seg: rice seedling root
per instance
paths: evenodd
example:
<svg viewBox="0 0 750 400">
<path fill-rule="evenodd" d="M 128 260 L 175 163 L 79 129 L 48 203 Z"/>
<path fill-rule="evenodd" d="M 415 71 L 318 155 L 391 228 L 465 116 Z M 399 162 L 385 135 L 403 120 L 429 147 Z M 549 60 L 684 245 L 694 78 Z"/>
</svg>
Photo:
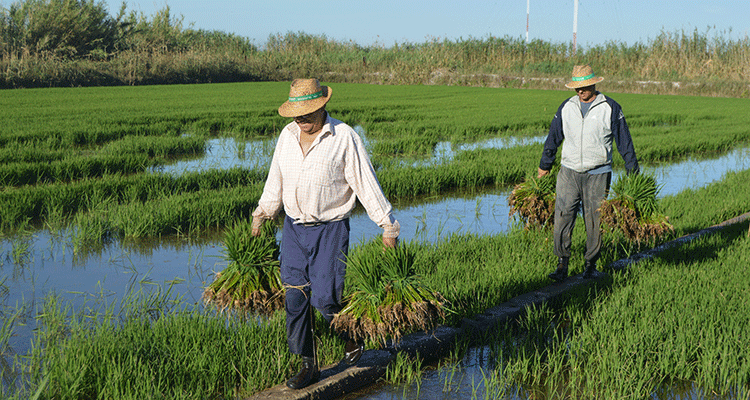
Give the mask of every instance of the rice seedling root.
<svg viewBox="0 0 750 400">
<path fill-rule="evenodd" d="M 202 298 L 205 304 L 213 304 L 221 311 L 235 311 L 241 313 L 257 313 L 263 315 L 268 315 L 284 307 L 284 291 L 281 283 L 278 257 L 279 253 L 279 247 L 275 239 L 276 227 L 270 223 L 265 223 L 260 235 L 256 237 L 251 235 L 251 225 L 245 221 L 236 224 L 226 232 L 224 243 L 225 249 L 225 259 L 231 261 L 224 271 L 217 272 L 214 280 L 204 291 Z"/>
<path fill-rule="evenodd" d="M 524 223 L 525 229 L 542 229 L 552 227 L 554 223 L 555 193 L 553 174 L 549 174 L 541 178 L 528 178 L 514 187 L 508 200 L 510 206 L 509 217 L 518 214 Z"/>
</svg>

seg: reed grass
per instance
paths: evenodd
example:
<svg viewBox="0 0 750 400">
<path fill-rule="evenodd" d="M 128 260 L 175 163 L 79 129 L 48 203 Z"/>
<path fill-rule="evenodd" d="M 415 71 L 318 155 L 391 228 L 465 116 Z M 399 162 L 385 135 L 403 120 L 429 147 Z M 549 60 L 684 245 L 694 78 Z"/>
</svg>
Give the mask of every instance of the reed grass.
<svg viewBox="0 0 750 400">
<path fill-rule="evenodd" d="M 288 80 L 295 76 L 317 76 L 336 83 L 350 82 L 386 84 L 477 86 L 539 88 L 547 89 L 557 87 L 575 64 L 591 63 L 597 71 L 612 78 L 619 91 L 658 93 L 674 93 L 747 97 L 747 60 L 750 47 L 747 36 L 731 40 L 732 32 L 692 30 L 662 31 L 656 36 L 629 45 L 616 41 L 590 46 L 575 46 L 571 43 L 534 40 L 528 43 L 521 37 L 494 37 L 449 39 L 429 38 L 423 43 L 409 42 L 363 46 L 350 40 L 337 41 L 324 36 L 297 32 L 273 35 L 259 48 L 249 43 L 247 39 L 217 31 L 209 32 L 183 28 L 181 19 L 172 14 L 167 6 L 151 18 L 133 13 L 117 15 L 117 22 L 103 25 L 111 28 L 120 26 L 117 49 L 78 50 L 72 57 L 68 46 L 38 52 L 29 44 L 25 53 L 18 50 L 34 37 L 9 29 L 1 29 L 4 54 L 1 66 L 4 87 L 31 87 L 105 85 L 130 85 L 211 82 L 262 81 Z M 4 12 L 6 24 L 20 17 L 11 12 Z M 113 37 L 105 35 L 98 43 L 112 43 Z"/>
</svg>

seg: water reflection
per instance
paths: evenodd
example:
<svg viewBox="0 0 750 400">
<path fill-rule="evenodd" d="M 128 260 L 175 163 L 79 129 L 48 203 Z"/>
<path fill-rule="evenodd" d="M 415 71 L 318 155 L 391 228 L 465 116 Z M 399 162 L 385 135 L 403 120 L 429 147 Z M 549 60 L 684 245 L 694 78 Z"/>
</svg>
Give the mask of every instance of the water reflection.
<svg viewBox="0 0 750 400">
<path fill-rule="evenodd" d="M 417 167 L 422 166 L 435 166 L 452 161 L 459 152 L 466 151 L 471 151 L 481 149 L 502 149 L 544 143 L 546 136 L 538 136 L 536 137 L 500 137 L 492 138 L 470 143 L 460 143 L 456 144 L 449 141 L 438 142 L 434 148 L 432 156 L 426 159 L 416 161 L 400 160 L 401 164 Z M 368 139 L 365 129 L 359 125 L 353 128 L 361 137 L 369 154 L 372 154 L 372 142 Z"/>
<path fill-rule="evenodd" d="M 500 149 L 537 144 L 542 144 L 546 140 L 546 136 L 538 136 L 536 137 L 525 137 L 521 138 L 513 137 L 507 137 L 491 138 L 480 142 L 472 143 L 453 144 L 450 142 L 439 142 L 436 146 L 434 153 L 434 162 L 438 162 L 451 161 L 459 151 L 471 151 L 481 149 Z"/>
<path fill-rule="evenodd" d="M 174 163 L 151 168 L 151 172 L 162 172 L 171 174 L 216 169 L 229 169 L 237 167 L 252 169 L 268 170 L 276 142 L 276 138 L 244 141 L 233 138 L 215 138 L 207 140 L 205 155 L 180 160 Z M 454 144 L 450 142 L 439 142 L 434 149 L 432 157 L 413 164 L 429 166 L 451 161 L 458 152 L 480 149 L 499 149 L 543 143 L 545 136 L 541 137 L 519 138 L 512 137 L 492 138 L 473 143 Z M 366 132 L 362 126 L 358 125 L 353 128 L 362 138 L 366 148 L 371 155 L 372 141 L 368 139 Z"/>
<path fill-rule="evenodd" d="M 244 141 L 231 138 L 216 138 L 207 140 L 206 152 L 203 156 L 183 160 L 170 164 L 152 168 L 152 172 L 161 172 L 173 174 L 214 169 L 229 169 L 237 167 L 251 169 L 267 170 L 275 147 L 276 139 L 263 139 Z M 698 188 L 718 179 L 727 172 L 744 170 L 750 167 L 749 149 L 735 149 L 722 156 L 711 159 L 690 158 L 679 163 L 665 163 L 643 166 L 644 171 L 653 172 L 658 182 L 663 185 L 659 195 L 663 196 L 676 194 L 683 190 Z M 414 165 L 434 165 L 452 161 L 458 152 L 482 149 L 500 149 L 544 143 L 546 136 L 518 138 L 514 137 L 492 138 L 473 143 L 454 144 L 450 142 L 438 142 L 430 159 L 414 162 Z M 362 127 L 358 125 L 354 128 L 362 137 L 366 147 L 370 149 L 371 143 Z M 614 178 L 618 175 L 616 171 Z"/>
<path fill-rule="evenodd" d="M 511 222 L 508 217 L 510 210 L 507 199 L 510 192 L 508 189 L 489 189 L 467 192 L 456 192 L 438 197 L 422 198 L 418 203 L 410 202 L 393 202 L 394 213 L 401 226 L 401 239 L 407 241 L 414 239 L 425 241 L 434 242 L 444 238 L 454 233 L 467 233 L 481 235 L 492 235 L 508 231 Z M 369 240 L 383 231 L 370 220 L 366 213 L 360 211 L 354 213 L 351 218 L 351 238 L 354 243 Z"/>
<path fill-rule="evenodd" d="M 487 346 L 476 346 L 468 349 L 461 359 L 439 365 L 426 368 L 419 379 L 415 382 L 404 386 L 396 386 L 382 383 L 365 388 L 344 397 L 346 399 L 375 400 L 418 399 L 465 399 L 500 398 L 509 400 L 524 399 L 528 398 L 523 389 L 516 386 L 505 387 L 487 371 L 493 371 L 496 367 L 497 355 Z"/>
<path fill-rule="evenodd" d="M 187 172 L 211 170 L 215 169 L 224 170 L 238 168 L 268 170 L 277 139 L 262 139 L 246 141 L 229 138 L 216 138 L 207 140 L 205 154 L 202 156 L 181 160 L 174 163 L 151 168 L 151 172 L 162 172 L 176 175 Z"/>
<path fill-rule="evenodd" d="M 657 182 L 662 185 L 660 196 L 674 195 L 686 189 L 698 189 L 722 178 L 726 173 L 747 170 L 750 166 L 750 148 L 736 149 L 724 155 L 709 159 L 701 159 L 689 158 L 682 162 L 670 164 L 658 164 L 647 166 L 644 170 L 654 172 Z"/>
<path fill-rule="evenodd" d="M 506 232 L 514 222 L 508 218 L 509 212 L 508 199 L 510 189 L 491 189 L 462 193 L 455 193 L 433 198 L 423 198 L 416 204 L 394 202 L 394 214 L 401 225 L 403 240 L 415 238 L 434 241 L 444 238 L 454 233 L 486 234 L 491 235 Z M 644 172 L 653 173 L 661 187 L 659 194 L 660 198 L 678 193 L 686 189 L 697 189 L 720 179 L 728 172 L 750 169 L 750 149 L 738 149 L 720 157 L 705 160 L 689 159 L 675 164 L 642 166 Z M 364 213 L 356 213 L 352 218 L 352 238 L 355 242 L 373 237 L 381 232 Z M 614 181 L 625 171 L 615 170 L 613 174 Z"/>
<path fill-rule="evenodd" d="M 492 351 L 490 346 L 478 346 L 467 349 L 466 353 L 460 360 L 435 367 L 426 368 L 419 379 L 407 385 L 395 385 L 384 383 L 375 384 L 346 395 L 343 399 L 354 400 L 446 399 L 459 400 L 490 399 L 521 400 L 559 397 L 547 392 L 547 387 L 520 387 L 516 385 L 508 385 L 497 370 L 497 353 Z M 692 382 L 680 381 L 657 387 L 649 398 L 655 399 L 672 400 L 724 399 L 728 400 L 739 398 L 731 394 L 723 397 L 712 393 L 705 393 Z"/>
<path fill-rule="evenodd" d="M 114 243 L 101 247 L 97 254 L 89 254 L 83 258 L 73 253 L 72 245 L 62 235 L 52 234 L 47 231 L 37 231 L 29 239 L 29 252 L 26 263 L 20 264 L 12 262 L 13 240 L 3 240 L 0 244 L 0 280 L 7 289 L 5 297 L 0 299 L 0 305 L 6 312 L 22 304 L 30 304 L 32 309 L 41 304 L 49 293 L 58 294 L 75 308 L 87 303 L 105 302 L 114 303 L 131 288 L 135 290 L 144 285 L 158 285 L 163 287 L 175 283 L 178 291 L 188 303 L 199 303 L 203 289 L 215 270 L 223 270 L 225 263 L 222 258 L 221 247 L 216 238 L 206 243 L 198 243 L 185 240 L 180 243 L 151 243 L 147 247 L 124 243 Z M 16 327 L 15 336 L 11 337 L 9 343 L 16 353 L 24 354 L 28 351 L 34 327 L 33 322 L 26 325 Z"/>
</svg>

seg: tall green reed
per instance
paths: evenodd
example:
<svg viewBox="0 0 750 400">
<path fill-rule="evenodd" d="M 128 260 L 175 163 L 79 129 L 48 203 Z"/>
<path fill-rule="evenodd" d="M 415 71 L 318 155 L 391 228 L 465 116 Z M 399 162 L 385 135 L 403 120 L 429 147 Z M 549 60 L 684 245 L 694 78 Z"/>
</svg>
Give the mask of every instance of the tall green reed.
<svg viewBox="0 0 750 400">
<path fill-rule="evenodd" d="M 118 17 L 128 26 L 140 28 L 123 30 L 121 50 L 109 53 L 104 58 L 82 59 L 36 55 L 3 58 L 4 82 L 7 87 L 36 86 L 43 82 L 44 86 L 127 85 L 207 82 L 289 80 L 293 76 L 325 76 L 329 81 L 390 84 L 421 84 L 552 88 L 559 85 L 552 79 L 568 75 L 573 64 L 591 63 L 597 71 L 617 79 L 609 83 L 621 91 L 704 94 L 747 97 L 745 65 L 750 45 L 747 38 L 731 39 L 731 32 L 697 31 L 663 31 L 655 37 L 629 44 L 617 41 L 575 49 L 571 43 L 558 43 L 536 40 L 527 43 L 522 37 L 494 37 L 449 39 L 429 38 L 423 43 L 395 43 L 389 46 L 378 44 L 364 46 L 351 41 L 338 41 L 325 36 L 294 32 L 270 36 L 261 51 L 232 34 L 184 29 L 180 19 L 174 17 L 167 7 L 155 15 L 152 21 L 134 15 Z M 672 85 L 672 81 L 691 81 L 698 85 Z M 665 84 L 644 84 L 640 82 L 660 80 Z"/>
</svg>

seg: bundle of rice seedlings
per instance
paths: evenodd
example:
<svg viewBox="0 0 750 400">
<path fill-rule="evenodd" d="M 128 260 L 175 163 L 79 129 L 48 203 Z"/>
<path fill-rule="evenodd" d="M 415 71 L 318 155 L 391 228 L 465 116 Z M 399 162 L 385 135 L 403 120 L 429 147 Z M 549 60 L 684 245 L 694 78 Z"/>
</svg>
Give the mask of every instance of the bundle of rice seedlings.
<svg viewBox="0 0 750 400">
<path fill-rule="evenodd" d="M 447 309 L 445 300 L 440 293 L 431 291 L 414 272 L 414 247 L 410 244 L 402 244 L 394 249 L 383 249 L 381 241 L 375 240 L 364 245 L 348 257 L 347 270 L 349 293 L 344 300 L 346 305 L 333 319 L 332 326 L 336 331 L 346 333 L 352 340 L 383 343 L 388 337 L 397 343 L 405 333 L 419 329 L 428 330 L 434 328 L 439 322 L 444 320 Z"/>
<path fill-rule="evenodd" d="M 601 216 L 602 224 L 613 230 L 620 230 L 628 240 L 638 243 L 659 237 L 674 230 L 667 217 L 660 212 L 657 200 L 657 196 L 660 189 L 653 175 L 642 173 L 620 176 L 610 189 L 611 198 L 604 201 L 599 209 Z"/>
<path fill-rule="evenodd" d="M 550 173 L 540 178 L 528 177 L 522 182 L 514 187 L 509 198 L 510 211 L 509 216 L 518 215 L 524 223 L 526 229 L 541 229 L 553 226 L 554 222 L 555 196 L 556 173 Z"/>
<path fill-rule="evenodd" d="M 214 281 L 204 290 L 203 297 L 205 303 L 212 303 L 221 311 L 227 310 L 245 313 L 250 312 L 261 314 L 269 314 L 284 307 L 284 293 L 280 277 L 279 262 L 279 247 L 276 241 L 276 225 L 270 222 L 264 224 L 258 237 L 252 236 L 251 222 L 243 221 L 235 224 L 225 232 L 224 245 L 224 259 L 230 262 L 223 271 L 216 273 Z"/>
</svg>

